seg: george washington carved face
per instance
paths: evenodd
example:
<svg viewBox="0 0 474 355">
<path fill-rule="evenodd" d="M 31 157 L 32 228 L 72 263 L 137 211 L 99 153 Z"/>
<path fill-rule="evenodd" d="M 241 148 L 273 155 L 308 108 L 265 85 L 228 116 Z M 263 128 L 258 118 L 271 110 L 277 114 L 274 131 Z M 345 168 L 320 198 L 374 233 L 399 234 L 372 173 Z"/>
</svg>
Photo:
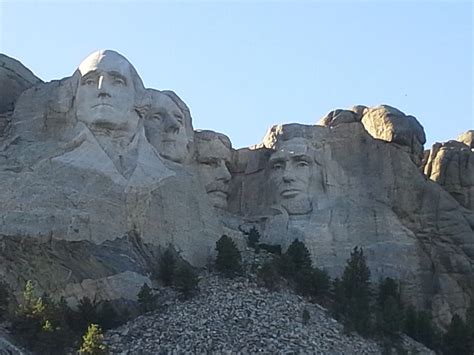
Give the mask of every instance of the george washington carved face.
<svg viewBox="0 0 474 355">
<path fill-rule="evenodd" d="M 95 52 L 88 56 L 79 66 L 80 77 L 75 99 L 76 118 L 91 128 L 100 128 L 115 129 L 127 131 L 135 131 L 138 121 L 138 116 L 134 111 L 136 96 L 136 90 L 133 75 L 137 75 L 128 60 L 119 54 L 113 51 L 106 50 Z"/>
</svg>

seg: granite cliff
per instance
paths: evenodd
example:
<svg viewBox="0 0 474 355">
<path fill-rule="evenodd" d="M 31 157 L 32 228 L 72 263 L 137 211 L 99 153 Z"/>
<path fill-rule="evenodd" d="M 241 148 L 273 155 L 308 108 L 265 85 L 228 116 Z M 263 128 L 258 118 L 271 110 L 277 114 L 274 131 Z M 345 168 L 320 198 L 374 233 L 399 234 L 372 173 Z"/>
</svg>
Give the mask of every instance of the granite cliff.
<svg viewBox="0 0 474 355">
<path fill-rule="evenodd" d="M 256 226 L 266 243 L 287 246 L 297 237 L 310 249 L 315 265 L 336 276 L 341 273 L 348 255 L 354 246 L 362 246 L 366 252 L 374 281 L 387 276 L 401 280 L 403 298 L 417 306 L 431 308 L 439 324 L 447 324 L 454 313 L 463 313 L 474 295 L 473 259 L 474 255 L 474 167 L 472 131 L 454 141 L 435 144 L 430 152 L 422 152 L 426 140 L 423 128 L 416 118 L 387 105 L 369 108 L 364 106 L 332 111 L 314 125 L 289 124 L 270 127 L 262 143 L 235 151 L 228 137 L 217 132 L 194 130 L 189 108 L 173 91 L 145 88 L 136 70 L 128 60 L 114 51 L 96 51 L 82 61 L 71 77 L 44 83 L 18 62 L 3 55 L 0 70 L 0 179 L 2 186 L 0 212 L 0 275 L 16 292 L 30 279 L 35 281 L 39 290 L 66 297 L 71 305 L 84 296 L 100 299 L 134 299 L 141 285 L 150 281 L 150 274 L 164 248 L 173 245 L 183 258 L 195 266 L 205 266 L 213 259 L 215 242 L 224 233 L 243 244 L 243 232 Z"/>
</svg>

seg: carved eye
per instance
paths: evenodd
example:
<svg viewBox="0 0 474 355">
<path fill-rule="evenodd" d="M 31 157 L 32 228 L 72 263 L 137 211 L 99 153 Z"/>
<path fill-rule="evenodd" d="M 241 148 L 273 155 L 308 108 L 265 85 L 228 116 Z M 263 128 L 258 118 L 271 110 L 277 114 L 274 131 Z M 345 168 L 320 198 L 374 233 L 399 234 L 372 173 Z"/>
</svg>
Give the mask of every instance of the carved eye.
<svg viewBox="0 0 474 355">
<path fill-rule="evenodd" d="M 177 114 L 176 114 L 174 116 L 179 123 L 179 124 L 183 126 L 184 125 L 183 122 L 183 117 L 181 115 Z"/>
<path fill-rule="evenodd" d="M 309 166 L 309 163 L 305 161 L 297 161 L 296 164 L 296 166 L 300 168 L 307 167 Z"/>
<path fill-rule="evenodd" d="M 113 80 L 113 84 L 117 86 L 126 86 L 126 84 L 124 80 L 122 78 L 118 77 L 114 77 Z"/>
<path fill-rule="evenodd" d="M 284 164 L 282 163 L 275 163 L 272 165 L 272 169 L 275 170 L 279 170 L 284 169 Z"/>
<path fill-rule="evenodd" d="M 84 83 L 84 84 L 89 86 L 94 85 L 95 85 L 96 81 L 92 78 L 89 78 L 85 80 Z"/>
<path fill-rule="evenodd" d="M 216 161 L 203 161 L 201 162 L 200 163 L 200 164 L 211 168 L 217 168 L 218 164 Z"/>
<path fill-rule="evenodd" d="M 162 114 L 160 113 L 154 113 L 152 116 L 153 119 L 160 120 L 162 119 Z"/>
</svg>

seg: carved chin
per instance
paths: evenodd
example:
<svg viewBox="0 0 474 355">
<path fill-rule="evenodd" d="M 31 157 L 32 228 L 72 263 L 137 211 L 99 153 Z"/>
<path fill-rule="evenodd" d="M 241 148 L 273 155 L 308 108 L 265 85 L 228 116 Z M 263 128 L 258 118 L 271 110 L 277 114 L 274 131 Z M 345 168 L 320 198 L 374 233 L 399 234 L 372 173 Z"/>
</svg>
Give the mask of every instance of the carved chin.
<svg viewBox="0 0 474 355">
<path fill-rule="evenodd" d="M 160 151 L 160 155 L 164 158 L 178 163 L 182 163 L 185 159 L 187 151 L 186 149 L 181 146 L 177 145 L 176 142 L 173 142 L 169 141 L 171 142 L 166 142 L 162 143 Z"/>
<path fill-rule="evenodd" d="M 224 209 L 227 207 L 227 193 L 226 193 L 222 191 L 210 191 L 212 192 L 208 192 L 209 200 L 210 198 L 211 203 L 215 208 Z"/>
<path fill-rule="evenodd" d="M 313 211 L 311 199 L 306 195 L 301 195 L 297 198 L 290 198 L 281 200 L 281 204 L 287 211 L 289 215 L 301 215 L 308 214 Z"/>
</svg>

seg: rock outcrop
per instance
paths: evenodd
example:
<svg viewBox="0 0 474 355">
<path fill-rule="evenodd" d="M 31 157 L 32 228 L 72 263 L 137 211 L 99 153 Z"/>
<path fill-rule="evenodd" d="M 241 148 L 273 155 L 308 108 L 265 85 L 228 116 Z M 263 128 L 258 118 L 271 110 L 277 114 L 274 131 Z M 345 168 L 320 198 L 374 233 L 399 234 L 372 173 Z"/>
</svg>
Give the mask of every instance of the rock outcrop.
<svg viewBox="0 0 474 355">
<path fill-rule="evenodd" d="M 29 87 L 14 103 L 15 110 L 0 140 L 1 221 L 0 276 L 18 291 L 27 279 L 36 280 L 39 290 L 65 296 L 72 305 L 83 296 L 134 299 L 140 285 L 149 281 L 163 249 L 172 245 L 183 258 L 195 266 L 204 266 L 213 260 L 215 241 L 225 232 L 242 244 L 242 232 L 253 226 L 261 230 L 264 243 L 281 245 L 285 249 L 296 237 L 305 242 L 311 252 L 315 265 L 324 268 L 333 276 L 340 275 L 351 250 L 357 245 L 364 248 L 374 281 L 386 276 L 400 279 L 405 300 L 418 306 L 431 308 L 437 321 L 445 325 L 453 314 L 464 312 L 473 296 L 474 218 L 472 207 L 472 134 L 432 151 L 425 165 L 426 177 L 420 170 L 425 140 L 423 128 L 415 118 L 387 105 L 372 108 L 361 106 L 331 112 L 316 125 L 289 124 L 271 127 L 261 144 L 249 148 L 234 150 L 228 137 L 213 131 L 194 131 L 190 110 L 174 92 L 145 88 L 136 70 L 126 58 L 113 51 L 98 51 L 87 57 L 71 77 Z"/>
<path fill-rule="evenodd" d="M 0 54 L 0 134 L 2 133 L 8 123 L 14 108 L 15 103 L 20 95 L 27 89 L 37 84 L 43 82 L 38 78 L 28 69 L 18 61 L 3 54 Z"/>
<path fill-rule="evenodd" d="M 426 176 L 440 185 L 454 197 L 461 205 L 470 210 L 474 211 L 474 131 L 468 131 L 461 135 L 457 140 L 453 140 L 443 143 L 435 143 L 432 147 L 427 156 L 424 166 L 424 172 Z"/>
</svg>

